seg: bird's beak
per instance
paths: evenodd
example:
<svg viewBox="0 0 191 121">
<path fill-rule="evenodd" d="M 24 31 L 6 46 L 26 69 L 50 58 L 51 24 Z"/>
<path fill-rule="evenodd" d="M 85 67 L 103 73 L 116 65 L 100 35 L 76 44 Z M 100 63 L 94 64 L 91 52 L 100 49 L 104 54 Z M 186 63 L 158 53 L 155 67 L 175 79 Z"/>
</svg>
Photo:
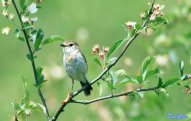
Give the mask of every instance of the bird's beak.
<svg viewBox="0 0 191 121">
<path fill-rule="evenodd" d="M 59 45 L 62 47 L 66 47 L 66 45 L 62 44 Z"/>
</svg>

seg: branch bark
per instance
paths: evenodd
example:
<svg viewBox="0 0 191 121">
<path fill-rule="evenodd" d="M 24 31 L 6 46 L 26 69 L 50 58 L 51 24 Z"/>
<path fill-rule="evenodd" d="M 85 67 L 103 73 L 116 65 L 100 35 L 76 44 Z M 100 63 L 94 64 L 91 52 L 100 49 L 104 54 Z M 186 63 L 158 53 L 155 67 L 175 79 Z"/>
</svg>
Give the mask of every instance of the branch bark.
<svg viewBox="0 0 191 121">
<path fill-rule="evenodd" d="M 35 82 L 37 86 L 39 81 L 38 80 L 36 69 L 35 60 L 34 62 L 34 57 L 29 41 L 27 34 L 27 33 L 24 28 L 24 25 L 22 21 L 21 16 L 19 12 L 18 8 L 15 2 L 15 0 L 12 0 L 12 2 L 16 12 L 19 19 L 20 24 L 24 35 L 28 50 L 31 57 L 31 63 L 33 71 Z M 48 109 L 46 103 L 45 99 L 40 88 L 38 86 L 38 93 L 40 97 L 44 107 L 45 107 L 46 111 L 46 116 L 48 121 L 50 121 L 50 117 Z"/>
<path fill-rule="evenodd" d="M 118 94 L 116 94 L 105 96 L 90 100 L 72 100 L 71 103 L 75 103 L 82 104 L 86 105 L 89 104 L 100 101 L 105 100 L 112 98 L 120 97 L 123 96 L 127 96 L 133 93 L 135 91 L 127 91 L 129 92 L 125 92 Z M 157 87 L 152 87 L 154 88 L 140 89 L 135 92 L 142 92 L 149 91 L 153 91 L 159 88 Z"/>
<path fill-rule="evenodd" d="M 115 64 L 116 66 L 116 64 L 124 54 L 125 53 L 127 49 L 131 44 L 137 37 L 140 33 L 136 33 L 133 37 L 131 37 L 129 41 L 127 40 L 126 39 L 127 43 L 126 42 L 125 46 L 116 60 L 111 64 L 104 70 L 103 70 L 101 74 L 100 74 L 92 81 L 91 81 L 90 85 L 92 85 L 102 78 Z M 75 97 L 84 90 L 87 86 L 85 86 L 83 87 L 71 95 L 70 100 L 68 100 L 68 101 L 65 105 L 61 105 L 56 112 L 52 118 L 52 121 L 56 121 L 59 116 L 60 115 L 67 104 L 75 100 L 71 100 Z M 153 10 L 153 6 L 155 2 L 155 0 L 152 0 L 152 2 L 151 6 L 149 10 L 149 14 L 148 19 L 145 20 L 142 25 L 142 29 L 144 29 L 144 28 L 150 20 L 150 16 L 151 16 Z M 100 98 L 93 100 L 85 102 L 86 103 L 90 103 L 92 102 L 90 101 L 95 102 L 99 100 L 103 100 L 105 99 L 114 98 L 111 95 L 107 97 Z M 118 96 L 122 94 L 120 94 L 116 95 L 114 96 L 116 97 L 120 97 Z M 126 95 L 128 95 L 127 93 Z"/>
</svg>

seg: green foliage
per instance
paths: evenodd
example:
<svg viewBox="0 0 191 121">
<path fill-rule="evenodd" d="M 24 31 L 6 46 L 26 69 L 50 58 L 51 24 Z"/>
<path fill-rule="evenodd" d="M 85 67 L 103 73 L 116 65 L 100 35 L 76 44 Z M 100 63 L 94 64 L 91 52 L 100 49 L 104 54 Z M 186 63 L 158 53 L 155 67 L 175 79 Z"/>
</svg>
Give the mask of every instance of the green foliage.
<svg viewBox="0 0 191 121">
<path fill-rule="evenodd" d="M 160 69 L 156 67 L 153 69 L 149 68 L 149 66 L 150 68 L 155 59 L 153 58 L 155 57 L 149 57 L 151 56 L 147 57 L 146 57 L 143 62 L 141 67 L 141 71 L 140 75 L 137 76 L 137 81 L 138 79 L 139 84 L 141 84 L 147 79 L 150 77 L 155 76 L 153 75 L 160 74 L 161 73 Z"/>
<path fill-rule="evenodd" d="M 63 41 L 62 37 L 59 35 L 53 35 L 49 37 L 42 42 L 42 45 L 47 45 L 45 44 L 51 43 L 57 41 Z"/>
<path fill-rule="evenodd" d="M 44 80 L 44 75 L 42 74 L 43 68 L 39 67 L 36 69 L 38 80 L 38 85 L 37 83 L 36 87 L 41 87 L 43 83 L 47 81 L 48 80 Z"/>
<path fill-rule="evenodd" d="M 158 85 L 157 86 L 158 88 L 163 87 L 163 83 L 162 78 L 159 77 Z"/>
<path fill-rule="evenodd" d="M 184 62 L 182 60 L 179 65 L 179 67 L 180 75 L 183 76 L 184 72 Z"/>
<path fill-rule="evenodd" d="M 123 44 L 124 40 L 119 40 L 115 42 L 112 46 L 107 54 L 107 58 L 108 58 L 117 51 L 122 44 Z"/>
<path fill-rule="evenodd" d="M 162 87 L 165 88 L 175 83 L 180 79 L 178 78 L 174 78 L 167 80 L 163 85 Z"/>
<path fill-rule="evenodd" d="M 22 78 L 23 82 L 23 96 L 20 102 L 18 103 L 19 102 L 14 102 L 12 103 L 14 111 L 15 111 L 15 113 L 18 117 L 22 116 L 22 118 L 27 117 L 31 115 L 31 111 L 35 109 L 42 111 L 45 113 L 45 109 L 44 106 L 38 103 L 36 103 L 32 101 L 30 101 L 30 97 L 28 89 L 28 83 L 27 81 L 24 77 Z"/>
<path fill-rule="evenodd" d="M 26 9 L 25 2 L 25 0 L 19 0 L 19 4 L 21 9 L 22 10 Z"/>
<path fill-rule="evenodd" d="M 43 29 L 39 29 L 37 32 L 36 38 L 34 42 L 34 47 L 35 51 L 40 49 L 40 46 L 42 42 L 43 36 L 44 38 L 44 34 L 42 30 Z"/>
<path fill-rule="evenodd" d="M 155 20 L 152 21 L 151 24 L 154 28 L 165 24 L 168 24 L 168 21 L 163 17 L 156 17 Z"/>
<path fill-rule="evenodd" d="M 102 67 L 102 62 L 96 57 L 94 57 L 94 61 L 101 67 Z"/>
</svg>

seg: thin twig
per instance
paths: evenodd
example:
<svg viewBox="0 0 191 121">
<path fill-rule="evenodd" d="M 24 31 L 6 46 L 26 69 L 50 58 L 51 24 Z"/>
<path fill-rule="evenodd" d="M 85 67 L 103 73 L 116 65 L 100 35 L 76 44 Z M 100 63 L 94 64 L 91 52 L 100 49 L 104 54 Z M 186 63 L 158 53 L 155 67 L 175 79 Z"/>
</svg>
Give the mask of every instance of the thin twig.
<svg viewBox="0 0 191 121">
<path fill-rule="evenodd" d="M 116 60 L 112 63 L 104 70 L 92 81 L 91 81 L 90 85 L 92 85 L 102 78 L 111 68 L 115 65 L 124 54 L 125 53 L 127 49 L 130 45 L 137 37 L 140 34 L 138 33 L 137 33 L 129 40 L 130 41 L 126 40 L 127 42 L 125 46 Z M 58 117 L 63 110 L 65 106 L 70 102 L 71 102 L 74 97 L 75 97 L 84 90 L 87 86 L 87 85 L 83 87 L 74 93 L 72 95 L 68 103 L 65 105 L 61 105 L 56 112 L 52 118 L 52 121 L 56 121 Z M 152 0 L 152 4 L 149 10 L 149 14 L 148 19 L 144 21 L 142 25 L 142 29 L 144 29 L 145 25 L 146 26 L 150 19 L 151 13 L 152 15 L 153 6 L 155 2 L 155 0 Z"/>
<path fill-rule="evenodd" d="M 18 118 L 17 112 L 16 114 L 15 112 L 14 121 L 19 121 Z"/>
<path fill-rule="evenodd" d="M 71 103 L 76 103 L 83 104 L 87 105 L 85 104 L 89 104 L 103 100 L 110 99 L 110 98 L 114 98 L 124 96 L 126 96 L 131 94 L 136 91 L 127 91 L 129 92 L 125 92 L 118 94 L 116 94 L 105 96 L 90 100 L 72 100 Z M 135 92 L 142 92 L 149 91 L 153 91 L 159 88 L 157 87 L 152 87 L 154 88 L 140 89 Z"/>
<path fill-rule="evenodd" d="M 38 80 L 36 69 L 34 58 L 34 56 L 31 48 L 27 34 L 24 28 L 23 29 L 24 25 L 21 19 L 21 16 L 18 9 L 16 4 L 14 0 L 12 0 L 13 5 L 15 9 L 21 25 L 22 29 L 25 39 L 28 49 L 29 53 L 31 57 L 31 62 L 33 70 L 35 81 L 35 82 L 37 86 L 39 81 Z M 38 93 L 44 106 L 46 110 L 46 116 L 48 121 L 50 120 L 50 117 L 49 112 L 47 107 L 46 102 L 40 89 L 39 87 L 38 89 Z"/>
</svg>

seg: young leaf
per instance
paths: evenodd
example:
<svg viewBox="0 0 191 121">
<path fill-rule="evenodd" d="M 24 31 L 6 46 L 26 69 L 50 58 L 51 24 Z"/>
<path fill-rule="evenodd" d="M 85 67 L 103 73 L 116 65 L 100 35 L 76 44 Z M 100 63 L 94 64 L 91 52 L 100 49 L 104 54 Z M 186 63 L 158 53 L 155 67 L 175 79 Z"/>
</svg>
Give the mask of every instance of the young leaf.
<svg viewBox="0 0 191 121">
<path fill-rule="evenodd" d="M 153 69 L 155 70 L 151 70 L 147 72 L 145 79 L 146 79 L 156 74 L 160 73 L 160 69 L 158 68 Z"/>
<path fill-rule="evenodd" d="M 108 59 L 106 63 L 106 64 L 110 64 L 114 62 L 115 60 L 116 62 L 117 57 L 111 57 L 113 58 Z"/>
<path fill-rule="evenodd" d="M 102 66 L 101 61 L 96 57 L 95 56 L 94 60 L 101 68 Z"/>
<path fill-rule="evenodd" d="M 126 78 L 121 81 L 120 82 L 118 86 L 118 87 L 126 84 L 130 82 L 132 82 L 138 84 L 139 84 L 138 80 L 134 79 L 136 78 L 130 77 L 128 77 Z"/>
<path fill-rule="evenodd" d="M 142 65 L 142 69 L 141 70 L 142 74 L 146 71 L 149 65 L 153 62 L 154 58 L 149 56 L 150 57 L 146 57 L 143 62 Z"/>
<path fill-rule="evenodd" d="M 140 24 L 136 24 L 135 27 L 136 31 L 140 31 L 142 28 L 142 26 Z"/>
<path fill-rule="evenodd" d="M 156 26 L 163 25 L 164 24 L 168 24 L 168 21 L 163 17 L 156 17 L 154 21 L 152 21 L 153 25 Z"/>
<path fill-rule="evenodd" d="M 43 45 L 57 41 L 63 41 L 62 37 L 59 35 L 53 35 L 49 37 L 42 42 L 42 46 Z"/>
<path fill-rule="evenodd" d="M 184 73 L 184 61 L 181 61 L 179 64 L 179 70 L 182 77 Z"/>
<path fill-rule="evenodd" d="M 41 44 L 44 34 L 42 30 L 43 29 L 39 29 L 37 33 L 37 34 L 36 38 L 34 42 L 34 46 L 35 50 L 39 50 L 39 48 Z"/>
<path fill-rule="evenodd" d="M 162 87 L 163 83 L 162 78 L 159 77 L 159 81 L 157 86 L 158 88 Z"/>
<path fill-rule="evenodd" d="M 26 56 L 28 60 L 29 58 L 30 62 L 32 59 L 31 55 L 28 53 Z"/>
<path fill-rule="evenodd" d="M 39 67 L 36 69 L 38 80 L 38 85 L 36 85 L 37 87 L 42 85 L 43 83 L 47 81 L 48 80 L 44 80 L 44 75 L 42 73 L 43 68 Z"/>
<path fill-rule="evenodd" d="M 144 93 L 143 92 L 139 92 L 137 93 L 142 99 L 144 97 Z"/>
<path fill-rule="evenodd" d="M 124 69 L 120 69 L 120 70 L 115 71 L 115 75 L 117 76 L 117 78 L 123 77 L 128 75 L 127 74 L 125 70 Z"/>
<path fill-rule="evenodd" d="M 25 0 L 19 0 L 19 4 L 22 11 L 23 10 L 26 8 L 25 4 Z"/>
<path fill-rule="evenodd" d="M 137 76 L 137 78 L 138 84 L 142 84 L 143 80 L 142 76 L 141 75 Z"/>
<path fill-rule="evenodd" d="M 117 78 L 117 77 L 113 71 L 109 71 L 109 72 L 111 79 L 112 84 L 115 86 L 115 84 L 116 84 L 118 79 Z"/>
<path fill-rule="evenodd" d="M 162 87 L 165 88 L 173 84 L 179 80 L 179 78 L 174 78 L 170 79 L 165 82 Z"/>
<path fill-rule="evenodd" d="M 106 57 L 109 58 L 112 54 L 116 52 L 118 48 L 122 45 L 124 41 L 123 40 L 119 40 L 115 42 L 109 50 Z"/>
<path fill-rule="evenodd" d="M 28 104 L 29 102 L 29 96 L 28 87 L 28 83 L 24 77 L 22 78 L 23 82 L 23 94 L 24 94 L 21 101 L 21 104 Z"/>
</svg>

